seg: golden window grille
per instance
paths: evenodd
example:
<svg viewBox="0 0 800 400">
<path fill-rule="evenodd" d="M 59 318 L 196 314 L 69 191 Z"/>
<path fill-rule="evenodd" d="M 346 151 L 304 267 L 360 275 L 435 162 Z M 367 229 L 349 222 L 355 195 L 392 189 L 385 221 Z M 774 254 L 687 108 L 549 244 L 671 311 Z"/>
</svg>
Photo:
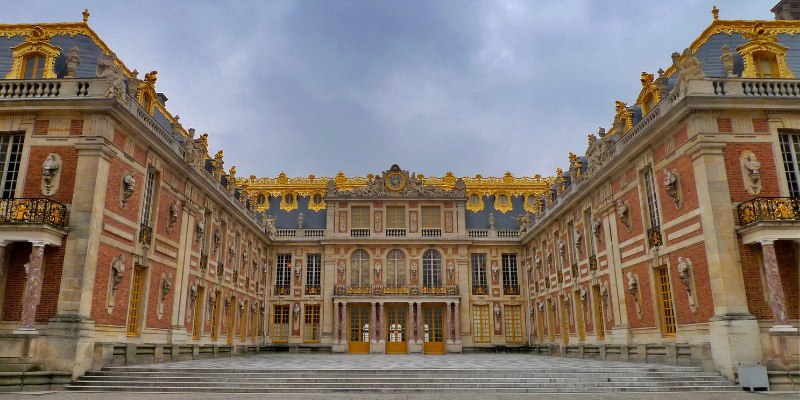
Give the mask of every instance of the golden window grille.
<svg viewBox="0 0 800 400">
<path fill-rule="evenodd" d="M 476 343 L 488 343 L 491 341 L 490 330 L 489 305 L 473 305 L 473 341 Z"/>
</svg>

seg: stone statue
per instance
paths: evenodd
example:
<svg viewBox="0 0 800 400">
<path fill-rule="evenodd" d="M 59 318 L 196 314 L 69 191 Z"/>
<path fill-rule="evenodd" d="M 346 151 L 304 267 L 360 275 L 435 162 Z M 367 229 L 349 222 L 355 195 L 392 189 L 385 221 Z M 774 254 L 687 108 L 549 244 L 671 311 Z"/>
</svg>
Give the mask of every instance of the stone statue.
<svg viewBox="0 0 800 400">
<path fill-rule="evenodd" d="M 166 230 L 171 231 L 178 217 L 178 203 L 174 201 L 170 203 L 169 210 L 168 226 Z"/>
<path fill-rule="evenodd" d="M 668 195 L 672 198 L 676 208 L 680 208 L 680 201 L 678 187 L 678 176 L 676 172 L 665 167 L 664 172 L 664 181 L 665 189 Z"/>
<path fill-rule="evenodd" d="M 530 223 L 531 219 L 530 214 L 526 212 L 526 213 L 520 215 L 516 217 L 515 218 L 515 219 L 519 225 L 519 231 L 522 232 L 526 231 L 527 228 Z"/>
<path fill-rule="evenodd" d="M 70 52 L 66 57 L 67 67 L 67 72 L 64 78 L 74 78 L 78 67 L 80 63 L 80 58 L 78 54 L 78 46 L 73 46 Z"/>
<path fill-rule="evenodd" d="M 190 303 L 190 307 L 192 306 L 196 303 L 198 292 L 198 287 L 196 283 L 190 287 L 189 297 Z M 192 313 L 188 313 L 186 314 L 190 314 Z"/>
<path fill-rule="evenodd" d="M 60 163 L 58 157 L 55 153 L 50 153 L 45 160 L 42 167 L 43 169 L 42 178 L 44 185 L 46 195 L 50 195 L 55 179 L 60 168 Z"/>
<path fill-rule="evenodd" d="M 165 301 L 167 295 L 171 289 L 173 276 L 171 272 L 168 272 L 167 276 L 162 280 L 161 289 L 160 287 L 161 302 Z"/>
<path fill-rule="evenodd" d="M 141 81 L 138 77 L 138 72 L 135 68 L 131 73 L 131 77 L 128 78 L 127 88 L 127 92 L 130 97 L 136 100 L 138 99 L 138 92 Z"/>
<path fill-rule="evenodd" d="M 580 251 L 581 253 L 581 246 L 582 236 L 581 232 L 577 229 L 573 227 L 573 234 L 574 244 L 579 253 Z"/>
<path fill-rule="evenodd" d="M 126 206 L 127 202 L 132 195 L 135 191 L 136 184 L 135 177 L 136 171 L 132 170 L 130 173 L 124 176 L 122 182 L 122 188 L 121 201 L 123 209 Z"/>
<path fill-rule="evenodd" d="M 588 292 L 586 288 L 582 286 L 579 291 L 579 297 L 582 304 L 583 305 L 585 306 L 588 299 Z"/>
<path fill-rule="evenodd" d="M 761 165 L 757 158 L 755 154 L 749 153 L 744 157 L 743 162 L 745 169 L 746 174 L 749 180 L 748 191 L 752 194 L 756 194 L 760 193 L 761 189 L 760 169 Z"/>
<path fill-rule="evenodd" d="M 672 56 L 673 65 L 678 73 L 673 89 L 673 92 L 677 91 L 679 96 L 685 95 L 688 85 L 688 81 L 694 79 L 701 79 L 705 78 L 705 74 L 702 68 L 702 64 L 697 57 L 692 54 L 690 49 L 688 48 L 681 54 L 674 52 Z"/>
<path fill-rule="evenodd" d="M 298 229 L 303 229 L 304 218 L 304 214 L 302 213 L 303 212 L 299 213 L 297 220 L 298 224 Z"/>
<path fill-rule="evenodd" d="M 691 282 L 692 264 L 690 258 L 678 257 L 678 270 L 680 279 L 686 288 L 687 292 L 691 293 Z"/>
<path fill-rule="evenodd" d="M 490 230 L 494 230 L 495 228 L 494 226 L 495 222 L 495 218 L 493 214 L 493 213 L 490 212 L 488 219 L 489 224 L 490 226 Z"/>
<path fill-rule="evenodd" d="M 627 280 L 627 288 L 630 293 L 635 297 L 637 297 L 638 287 L 638 279 L 635 274 L 631 272 L 627 272 L 626 276 Z"/>
<path fill-rule="evenodd" d="M 113 98 L 120 101 L 124 100 L 124 85 L 123 74 L 117 63 L 117 58 L 114 52 L 111 52 L 108 59 L 99 58 L 97 63 L 96 72 L 97 77 L 107 78 L 106 79 L 109 85 L 105 95 L 109 98 Z"/>
<path fill-rule="evenodd" d="M 602 226 L 602 221 L 599 219 L 593 219 L 592 222 L 592 233 L 595 238 L 599 239 L 600 237 L 601 230 Z"/>
<path fill-rule="evenodd" d="M 195 230 L 195 242 L 197 242 L 202 239 L 205 231 L 205 226 L 206 222 L 204 217 L 197 219 Z"/>
<path fill-rule="evenodd" d="M 112 296 L 115 294 L 118 284 L 122 281 L 125 268 L 124 259 L 124 255 L 120 255 L 113 259 L 111 265 L 111 288 Z"/>
<path fill-rule="evenodd" d="M 617 213 L 621 221 L 624 225 L 627 231 L 630 232 L 631 228 L 631 224 L 628 205 L 621 199 L 616 202 Z"/>
<path fill-rule="evenodd" d="M 268 234 L 269 238 L 274 239 L 277 230 L 275 225 L 276 221 L 275 220 L 275 216 L 268 216 L 265 218 L 266 232 Z"/>
<path fill-rule="evenodd" d="M 216 253 L 221 243 L 221 234 L 219 229 L 215 229 L 213 237 L 213 244 L 214 252 Z"/>
<path fill-rule="evenodd" d="M 728 77 L 736 77 L 734 70 L 734 59 L 735 59 L 734 55 L 730 50 L 727 44 L 722 45 L 722 55 L 720 56 L 720 60 L 725 70 Z"/>
</svg>

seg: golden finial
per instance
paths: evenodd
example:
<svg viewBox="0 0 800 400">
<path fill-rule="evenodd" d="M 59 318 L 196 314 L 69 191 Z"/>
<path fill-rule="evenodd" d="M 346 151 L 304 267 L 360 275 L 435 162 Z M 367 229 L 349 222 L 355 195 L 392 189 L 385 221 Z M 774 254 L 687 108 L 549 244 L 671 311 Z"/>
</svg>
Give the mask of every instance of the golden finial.
<svg viewBox="0 0 800 400">
<path fill-rule="evenodd" d="M 569 159 L 572 163 L 573 162 L 577 160 L 577 155 L 575 153 L 571 152 L 569 152 Z"/>
<path fill-rule="evenodd" d="M 145 74 L 144 78 L 145 82 L 155 85 L 157 80 L 157 75 L 158 71 L 154 70 L 150 72 Z"/>
<path fill-rule="evenodd" d="M 719 19 L 719 9 L 714 5 L 711 12 L 712 12 L 713 18 L 715 21 Z"/>
<path fill-rule="evenodd" d="M 219 150 L 214 156 L 215 160 L 221 160 L 223 157 L 223 150 Z"/>
<path fill-rule="evenodd" d="M 641 75 L 640 81 L 641 81 L 642 86 L 646 86 L 654 81 L 654 74 L 650 74 L 646 72 L 642 72 Z"/>
<path fill-rule="evenodd" d="M 88 11 L 88 8 L 86 8 L 82 14 L 83 16 L 83 21 L 84 23 L 88 23 L 88 21 L 90 14 Z"/>
</svg>

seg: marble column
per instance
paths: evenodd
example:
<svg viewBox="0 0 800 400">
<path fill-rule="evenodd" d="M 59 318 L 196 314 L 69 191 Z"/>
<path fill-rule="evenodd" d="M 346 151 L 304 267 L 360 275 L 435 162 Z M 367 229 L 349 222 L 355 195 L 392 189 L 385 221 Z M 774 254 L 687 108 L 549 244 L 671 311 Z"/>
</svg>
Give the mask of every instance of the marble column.
<svg viewBox="0 0 800 400">
<path fill-rule="evenodd" d="M 370 342 L 377 343 L 377 337 L 376 314 L 377 306 L 376 302 L 371 302 L 370 305 Z"/>
<path fill-rule="evenodd" d="M 342 301 L 341 304 L 342 306 L 340 311 L 340 315 L 341 321 L 340 319 L 341 334 L 340 339 L 341 343 L 346 343 L 349 339 L 349 334 L 347 320 L 348 315 L 347 308 L 347 302 Z"/>
<path fill-rule="evenodd" d="M 40 301 L 43 272 L 43 262 L 45 242 L 34 242 L 33 244 L 29 262 L 26 266 L 26 272 L 27 276 L 23 300 L 23 304 L 20 327 L 18 331 L 26 331 L 35 332 L 35 322 L 36 312 Z"/>
<path fill-rule="evenodd" d="M 334 302 L 333 313 L 333 339 L 334 343 L 340 343 L 340 334 L 339 330 L 340 322 L 340 315 L 339 302 Z"/>
<path fill-rule="evenodd" d="M 452 331 L 452 311 L 450 302 L 446 302 L 446 316 L 445 320 L 444 327 L 446 333 L 445 336 L 445 340 L 448 344 L 453 342 Z"/>
<path fill-rule="evenodd" d="M 768 290 L 768 296 L 767 303 L 770 305 L 775 325 L 771 330 L 782 330 L 791 327 L 788 321 L 788 317 L 779 269 L 773 241 L 769 240 L 765 240 L 760 242 L 762 250 L 766 281 Z"/>
<path fill-rule="evenodd" d="M 406 327 L 408 342 L 413 342 L 415 339 L 415 334 L 414 336 L 415 330 L 413 326 L 415 320 L 414 307 L 414 303 L 409 301 L 408 306 L 408 311 Z"/>
<path fill-rule="evenodd" d="M 454 302 L 454 343 L 461 343 L 461 333 L 460 328 L 461 330 L 460 319 L 460 302 Z"/>
<path fill-rule="evenodd" d="M 384 309 L 384 303 L 380 302 L 378 305 L 379 312 L 378 329 L 378 343 L 384 343 L 386 339 L 386 319 Z"/>
<path fill-rule="evenodd" d="M 424 342 L 425 336 L 423 318 L 423 314 L 422 303 L 418 301 L 417 306 L 417 311 L 416 315 L 417 319 L 416 321 L 417 327 L 417 341 L 421 343 Z"/>
</svg>

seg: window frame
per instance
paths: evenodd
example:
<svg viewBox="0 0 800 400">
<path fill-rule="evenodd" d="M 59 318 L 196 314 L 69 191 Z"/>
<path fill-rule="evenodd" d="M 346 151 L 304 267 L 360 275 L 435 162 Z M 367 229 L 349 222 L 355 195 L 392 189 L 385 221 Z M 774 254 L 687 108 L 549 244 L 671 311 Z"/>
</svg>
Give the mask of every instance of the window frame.
<svg viewBox="0 0 800 400">
<path fill-rule="evenodd" d="M 385 283 L 388 285 L 405 285 L 407 282 L 406 275 L 406 269 L 407 259 L 404 252 L 399 249 L 392 249 L 387 253 L 386 260 L 386 266 Z M 403 278 L 401 283 L 398 278 Z M 392 257 L 397 255 L 401 257 Z"/>
<path fill-rule="evenodd" d="M 524 338 L 522 327 L 522 316 L 521 305 L 517 304 L 506 304 L 504 307 L 504 331 L 506 343 L 519 343 L 523 342 Z"/>
<path fill-rule="evenodd" d="M 371 284 L 370 267 L 370 257 L 368 252 L 364 249 L 355 249 L 350 256 L 350 284 L 355 285 L 362 286 Z"/>
<path fill-rule="evenodd" d="M 386 229 L 406 229 L 405 218 L 405 206 L 386 206 Z"/>
<path fill-rule="evenodd" d="M 487 271 L 488 257 L 488 253 L 471 253 L 471 272 L 473 292 L 474 293 L 474 288 L 482 287 L 486 290 L 485 294 L 488 294 L 488 276 Z"/>
<path fill-rule="evenodd" d="M 315 287 L 319 289 L 318 294 L 321 294 L 321 273 L 322 257 L 321 253 L 308 253 L 306 256 L 306 280 L 305 285 L 306 289 L 310 288 Z"/>
<path fill-rule="evenodd" d="M 276 255 L 276 264 L 275 285 L 276 287 L 283 286 L 291 286 L 292 253 L 280 253 Z"/>
<path fill-rule="evenodd" d="M 441 206 L 421 206 L 420 215 L 420 227 L 423 229 L 441 229 Z"/>
<path fill-rule="evenodd" d="M 423 286 L 428 287 L 442 286 L 442 257 L 440 251 L 433 249 L 428 249 L 423 254 L 422 260 L 423 282 Z"/>
<path fill-rule="evenodd" d="M 272 341 L 276 343 L 287 343 L 290 335 L 290 325 L 289 327 L 290 319 L 290 304 L 275 304 L 273 307 L 273 316 L 272 320 L 273 330 L 273 334 Z"/>
<path fill-rule="evenodd" d="M 800 198 L 800 131 L 779 131 L 779 144 L 782 158 L 783 166 L 786 182 L 787 193 L 789 197 Z"/>
<path fill-rule="evenodd" d="M 504 293 L 506 292 L 506 288 L 514 288 L 516 294 L 520 294 L 519 285 L 519 278 L 517 258 L 517 253 L 502 253 L 501 256 L 502 283 L 504 288 Z"/>
<path fill-rule="evenodd" d="M 304 304 L 304 317 L 303 338 L 304 342 L 308 342 L 315 343 L 320 342 L 321 334 L 320 324 L 321 318 L 321 308 L 320 304 Z"/>
<path fill-rule="evenodd" d="M 474 343 L 491 343 L 492 332 L 491 329 L 491 318 L 488 304 L 473 304 L 472 309 L 472 314 L 473 332 L 472 337 Z"/>
<path fill-rule="evenodd" d="M 352 206 L 350 212 L 350 217 L 351 229 L 370 229 L 370 206 Z"/>
<path fill-rule="evenodd" d="M 19 172 L 22 164 L 25 138 L 25 134 L 20 132 L 5 132 L 0 135 L 0 191 L 0 198 L 5 199 L 11 199 L 16 197 L 16 188 L 19 182 Z"/>
</svg>

